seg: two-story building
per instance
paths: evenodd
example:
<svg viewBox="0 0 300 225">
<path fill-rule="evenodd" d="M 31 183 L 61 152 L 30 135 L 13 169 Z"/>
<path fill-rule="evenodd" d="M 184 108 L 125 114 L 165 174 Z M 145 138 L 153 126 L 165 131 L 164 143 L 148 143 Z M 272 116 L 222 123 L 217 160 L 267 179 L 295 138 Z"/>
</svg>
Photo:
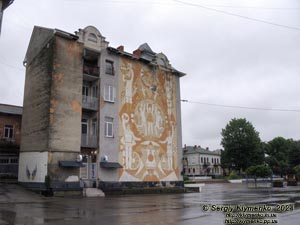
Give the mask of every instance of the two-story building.
<svg viewBox="0 0 300 225">
<path fill-rule="evenodd" d="M 110 47 L 104 36 L 93 26 L 89 26 L 72 34 L 61 30 L 45 28 L 36 26 L 33 31 L 24 62 L 26 66 L 26 74 L 23 111 L 21 152 L 20 153 L 19 182 L 30 188 L 43 188 L 46 176 L 51 179 L 51 187 L 55 190 L 69 190 L 79 188 L 79 182 L 83 181 L 86 186 L 96 185 L 103 190 L 121 189 L 131 187 L 143 187 L 159 185 L 182 185 L 182 167 L 180 91 L 179 80 L 185 74 L 173 68 L 164 53 L 154 53 L 147 43 L 141 45 L 133 53 L 125 52 L 123 45 L 116 48 Z"/>
<path fill-rule="evenodd" d="M 17 178 L 18 172 L 18 163 L 19 153 L 21 134 L 22 107 L 18 106 L 8 105 L 4 104 L 0 104 L 0 178 L 3 177 Z"/>
<path fill-rule="evenodd" d="M 221 154 L 219 150 L 211 151 L 207 148 L 202 148 L 199 146 L 194 145 L 196 146 L 185 146 L 183 149 L 183 173 L 188 176 L 215 176 L 222 175 L 221 160 Z"/>
</svg>

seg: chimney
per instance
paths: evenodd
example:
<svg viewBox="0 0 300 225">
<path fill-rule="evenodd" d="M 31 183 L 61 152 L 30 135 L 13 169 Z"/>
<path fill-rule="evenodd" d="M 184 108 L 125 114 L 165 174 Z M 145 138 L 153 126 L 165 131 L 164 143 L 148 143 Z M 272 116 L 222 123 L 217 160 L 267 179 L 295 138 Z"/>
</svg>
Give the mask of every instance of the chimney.
<svg viewBox="0 0 300 225">
<path fill-rule="evenodd" d="M 186 149 L 186 144 L 184 144 L 184 149 Z"/>
<path fill-rule="evenodd" d="M 141 51 L 142 50 L 138 49 L 134 51 L 133 50 L 133 55 L 137 57 L 140 57 L 141 55 Z"/>
<path fill-rule="evenodd" d="M 199 144 L 198 146 L 199 150 L 201 147 Z"/>
<path fill-rule="evenodd" d="M 209 150 L 209 147 L 206 147 L 206 150 Z"/>
<path fill-rule="evenodd" d="M 119 45 L 121 46 L 117 47 L 117 51 L 118 50 L 123 52 L 124 50 L 124 46 L 123 45 Z"/>
</svg>

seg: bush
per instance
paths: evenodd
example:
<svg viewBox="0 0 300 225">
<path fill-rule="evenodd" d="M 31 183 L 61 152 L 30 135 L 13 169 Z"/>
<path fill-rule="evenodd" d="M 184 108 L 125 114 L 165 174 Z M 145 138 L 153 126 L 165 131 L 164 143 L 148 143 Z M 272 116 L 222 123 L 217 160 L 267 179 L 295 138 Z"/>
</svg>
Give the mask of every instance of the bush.
<svg viewBox="0 0 300 225">
<path fill-rule="evenodd" d="M 227 179 L 230 180 L 241 179 L 241 177 L 237 175 L 235 171 L 232 171 L 228 177 Z"/>
<path fill-rule="evenodd" d="M 183 180 L 186 181 L 184 182 L 189 181 L 189 177 L 187 175 L 183 175 Z"/>
<path fill-rule="evenodd" d="M 195 181 L 188 180 L 183 183 L 187 184 L 195 184 L 197 182 Z"/>
<path fill-rule="evenodd" d="M 298 165 L 293 168 L 297 176 L 299 176 L 300 174 L 300 165 Z"/>
<path fill-rule="evenodd" d="M 45 178 L 45 186 L 48 190 L 51 186 L 51 179 L 49 175 L 46 175 Z"/>
<path fill-rule="evenodd" d="M 262 165 L 264 164 L 260 165 L 255 165 L 250 167 L 246 169 L 246 173 L 247 175 L 254 176 L 255 179 L 259 177 L 263 178 L 266 177 L 270 176 L 272 174 L 272 170 L 266 165 Z"/>
</svg>

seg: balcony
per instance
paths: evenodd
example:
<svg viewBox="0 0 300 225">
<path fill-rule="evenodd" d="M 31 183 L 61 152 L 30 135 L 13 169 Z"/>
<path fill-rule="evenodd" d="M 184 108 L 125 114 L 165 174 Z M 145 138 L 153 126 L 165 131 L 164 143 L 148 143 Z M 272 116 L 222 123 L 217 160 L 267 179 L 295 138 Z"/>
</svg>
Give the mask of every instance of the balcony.
<svg viewBox="0 0 300 225">
<path fill-rule="evenodd" d="M 86 76 L 87 75 L 94 77 L 99 78 L 100 70 L 98 66 L 92 64 L 84 63 L 83 68 L 83 72 Z"/>
<path fill-rule="evenodd" d="M 86 109 L 94 111 L 98 111 L 98 98 L 96 97 L 91 96 L 87 96 L 83 95 L 82 98 L 82 108 L 85 109 Z"/>
<path fill-rule="evenodd" d="M 94 136 L 85 134 L 81 134 L 81 147 L 88 148 L 97 148 L 98 144 L 97 146 L 97 138 L 98 140 L 97 136 Z"/>
</svg>

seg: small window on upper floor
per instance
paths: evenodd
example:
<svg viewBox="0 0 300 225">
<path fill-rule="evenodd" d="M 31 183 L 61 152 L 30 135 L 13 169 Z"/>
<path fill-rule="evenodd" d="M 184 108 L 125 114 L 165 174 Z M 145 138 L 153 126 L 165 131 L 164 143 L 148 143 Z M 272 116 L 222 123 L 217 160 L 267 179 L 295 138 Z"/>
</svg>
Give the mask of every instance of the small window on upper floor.
<svg viewBox="0 0 300 225">
<path fill-rule="evenodd" d="M 14 138 L 13 137 L 14 130 L 12 125 L 5 125 L 4 128 L 4 138 L 10 139 Z"/>
<path fill-rule="evenodd" d="M 97 37 L 94 33 L 90 33 L 88 36 L 88 41 L 95 43 L 97 43 Z"/>
<path fill-rule="evenodd" d="M 105 73 L 110 75 L 114 75 L 114 65 L 113 61 L 107 60 L 105 62 Z"/>
</svg>

